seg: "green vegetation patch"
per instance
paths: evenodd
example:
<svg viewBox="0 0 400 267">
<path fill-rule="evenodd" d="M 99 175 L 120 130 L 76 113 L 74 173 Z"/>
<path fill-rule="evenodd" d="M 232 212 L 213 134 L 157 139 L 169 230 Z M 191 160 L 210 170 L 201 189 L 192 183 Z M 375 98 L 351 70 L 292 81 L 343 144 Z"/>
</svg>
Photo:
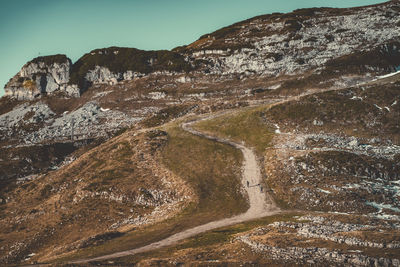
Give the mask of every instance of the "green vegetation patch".
<svg viewBox="0 0 400 267">
<path fill-rule="evenodd" d="M 263 119 L 263 114 L 265 113 L 266 107 L 259 107 L 244 110 L 233 114 L 224 115 L 216 118 L 199 122 L 193 127 L 200 130 L 212 133 L 222 137 L 232 139 L 238 142 L 244 141 L 246 144 L 256 149 L 257 153 L 263 153 L 265 149 L 269 146 L 273 136 L 273 132 L 271 128 Z"/>
<path fill-rule="evenodd" d="M 198 204 L 190 208 L 196 216 L 203 214 L 214 219 L 228 217 L 243 212 L 247 210 L 248 205 L 245 199 L 240 192 L 241 184 L 241 173 L 240 169 L 243 158 L 242 153 L 238 150 L 230 146 L 208 140 L 183 131 L 177 126 L 168 129 L 169 137 L 168 143 L 163 152 L 163 161 L 166 166 L 189 183 L 198 197 Z"/>
</svg>

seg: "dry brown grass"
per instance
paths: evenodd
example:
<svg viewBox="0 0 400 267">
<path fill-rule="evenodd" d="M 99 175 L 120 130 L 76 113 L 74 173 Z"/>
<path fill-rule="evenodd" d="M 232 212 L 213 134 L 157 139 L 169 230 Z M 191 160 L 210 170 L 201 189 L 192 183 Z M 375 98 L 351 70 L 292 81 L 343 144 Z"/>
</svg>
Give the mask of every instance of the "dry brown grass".
<svg viewBox="0 0 400 267">
<path fill-rule="evenodd" d="M 148 133 L 135 136 L 130 130 L 84 154 L 69 166 L 28 183 L 12 193 L 12 201 L 6 205 L 0 223 L 3 230 L 0 236 L 1 242 L 7 247 L 18 240 L 25 240 L 26 247 L 15 257 L 15 261 L 34 250 L 38 255 L 35 259 L 47 260 L 64 255 L 62 260 L 104 254 L 120 250 L 142 246 L 188 228 L 245 211 L 248 205 L 240 190 L 241 164 L 242 154 L 234 148 L 194 136 L 181 130 L 175 123 L 167 129 L 169 135 Z M 195 202 L 188 202 L 185 209 L 175 216 L 156 224 L 137 228 L 123 228 L 129 230 L 123 235 L 112 235 L 113 239 L 101 240 L 72 254 L 80 243 L 91 244 L 88 240 L 107 232 L 110 225 L 125 218 L 127 214 L 141 215 L 151 213 L 152 207 L 132 205 L 129 199 L 140 193 L 141 188 L 161 190 L 163 186 L 160 181 L 162 166 L 166 166 L 173 172 L 172 176 L 181 178 L 181 184 L 175 184 L 175 188 L 180 192 L 186 185 L 191 187 L 183 195 L 195 194 Z M 106 199 L 92 194 L 112 191 L 117 196 L 124 196 L 128 200 L 120 202 Z M 19 219 L 12 219 L 15 213 L 19 214 Z M 82 194 L 89 195 L 81 199 Z M 24 196 L 17 199 L 17 195 Z"/>
<path fill-rule="evenodd" d="M 131 133 L 126 133 L 103 144 L 84 154 L 72 164 L 43 176 L 31 182 L 27 182 L 8 194 L 9 202 L 4 206 L 0 222 L 1 228 L 0 240 L 6 251 L 12 250 L 10 246 L 15 242 L 24 242 L 23 248 L 13 256 L 16 261 L 33 251 L 42 257 L 48 258 L 79 247 L 80 242 L 90 237 L 109 231 L 112 224 L 121 221 L 130 215 L 134 217 L 150 213 L 156 207 L 138 204 L 134 200 L 141 195 L 151 202 L 153 198 L 145 195 L 148 190 L 163 190 L 172 200 L 183 194 L 185 186 L 181 184 L 161 165 L 154 159 L 166 142 L 165 135 L 157 135 L 149 136 L 145 134 L 135 136 Z M 169 188 L 160 179 L 166 179 L 172 184 Z"/>
</svg>

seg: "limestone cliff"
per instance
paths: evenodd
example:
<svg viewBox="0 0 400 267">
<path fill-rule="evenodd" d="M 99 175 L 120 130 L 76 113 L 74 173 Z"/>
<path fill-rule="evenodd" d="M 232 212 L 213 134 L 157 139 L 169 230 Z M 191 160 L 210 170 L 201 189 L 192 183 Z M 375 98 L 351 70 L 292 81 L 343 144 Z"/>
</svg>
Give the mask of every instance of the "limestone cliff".
<svg viewBox="0 0 400 267">
<path fill-rule="evenodd" d="M 64 55 L 55 55 L 50 56 L 38 57 L 25 64 L 21 69 L 5 86 L 5 95 L 21 100 L 32 99 L 38 96 L 48 94 L 52 94 L 56 92 L 61 91 L 70 96 L 80 96 L 80 89 L 75 85 L 68 85 L 72 63 L 70 59 Z"/>
</svg>

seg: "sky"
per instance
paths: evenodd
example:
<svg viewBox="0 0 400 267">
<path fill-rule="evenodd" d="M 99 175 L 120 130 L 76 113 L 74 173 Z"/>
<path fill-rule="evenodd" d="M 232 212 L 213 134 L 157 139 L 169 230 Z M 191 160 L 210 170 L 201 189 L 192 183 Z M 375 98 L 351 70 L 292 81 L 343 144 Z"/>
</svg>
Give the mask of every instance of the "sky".
<svg viewBox="0 0 400 267">
<path fill-rule="evenodd" d="M 0 0 L 0 96 L 4 94 L 3 88 L 10 78 L 16 74 L 26 62 L 38 56 L 57 54 L 66 54 L 74 62 L 84 54 L 94 49 L 113 46 L 133 47 L 146 50 L 171 49 L 177 46 L 188 44 L 198 39 L 201 35 L 212 32 L 223 27 L 254 16 L 276 12 L 288 12 L 299 8 L 327 6 L 332 7 L 351 7 L 379 3 L 385 1 L 363 0 L 215 0 Z"/>
</svg>

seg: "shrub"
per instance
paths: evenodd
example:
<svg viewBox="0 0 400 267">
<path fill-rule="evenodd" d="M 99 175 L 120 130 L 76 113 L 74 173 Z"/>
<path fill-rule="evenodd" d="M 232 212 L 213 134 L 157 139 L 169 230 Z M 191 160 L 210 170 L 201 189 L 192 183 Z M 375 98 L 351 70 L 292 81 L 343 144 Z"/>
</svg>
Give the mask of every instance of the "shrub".
<svg viewBox="0 0 400 267">
<path fill-rule="evenodd" d="M 26 80 L 24 81 L 23 82 L 23 87 L 31 91 L 32 91 L 36 89 L 36 85 L 35 81 L 31 80 Z"/>
</svg>

